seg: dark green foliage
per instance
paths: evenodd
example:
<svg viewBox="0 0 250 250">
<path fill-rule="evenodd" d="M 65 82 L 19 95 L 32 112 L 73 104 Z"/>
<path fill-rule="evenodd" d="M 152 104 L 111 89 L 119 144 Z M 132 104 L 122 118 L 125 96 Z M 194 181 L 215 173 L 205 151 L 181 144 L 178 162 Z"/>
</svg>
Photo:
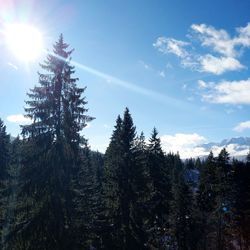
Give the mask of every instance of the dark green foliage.
<svg viewBox="0 0 250 250">
<path fill-rule="evenodd" d="M 216 162 L 216 205 L 214 214 L 215 218 L 216 232 L 216 249 L 224 249 L 228 243 L 227 240 L 227 231 L 230 221 L 231 210 L 232 206 L 231 201 L 232 203 L 231 196 L 231 181 L 230 177 L 231 171 L 231 167 L 229 163 L 229 155 L 225 148 L 224 148 L 217 157 Z"/>
<path fill-rule="evenodd" d="M 86 115 L 87 109 L 85 108 L 86 102 L 84 97 L 81 96 L 86 88 L 79 88 L 75 85 L 79 78 L 73 78 L 74 68 L 70 63 L 72 51 L 74 50 L 66 51 L 69 45 L 65 43 L 61 34 L 57 43 L 55 43 L 53 53 L 49 53 L 45 62 L 41 66 L 47 73 L 39 73 L 39 85 L 30 90 L 28 94 L 30 100 L 25 103 L 29 106 L 25 110 L 27 115 L 32 121 L 31 125 L 22 126 L 22 131 L 23 135 L 33 136 L 49 134 L 53 140 L 59 140 L 61 136 L 66 139 L 66 143 L 78 145 L 80 142 L 80 137 L 79 132 L 86 126 L 86 122 L 90 121 L 94 119 Z"/>
<path fill-rule="evenodd" d="M 6 127 L 1 119 L 0 120 L 0 180 L 3 180 L 7 178 L 8 173 L 7 168 L 8 170 L 8 166 L 10 159 L 10 137 L 7 133 L 6 131 Z"/>
<path fill-rule="evenodd" d="M 195 225 L 193 215 L 193 196 L 192 192 L 186 182 L 185 183 L 183 172 L 181 172 L 178 177 L 175 183 L 172 187 L 172 191 L 173 199 L 171 203 L 171 215 L 170 219 L 171 227 L 171 242 L 170 240 L 172 246 L 177 246 L 177 249 L 188 250 L 192 250 L 196 248 L 195 233 Z"/>
<path fill-rule="evenodd" d="M 39 86 L 32 89 L 28 95 L 30 100 L 25 103 L 29 106 L 25 109 L 27 115 L 33 122 L 29 125 L 22 126 L 22 133 L 26 138 L 23 142 L 21 157 L 21 166 L 15 222 L 9 235 L 9 249 L 54 249 L 80 249 L 81 247 L 75 239 L 76 232 L 75 217 L 78 207 L 74 203 L 77 199 L 77 195 L 81 190 L 76 190 L 79 186 L 75 187 L 74 182 L 82 182 L 75 179 L 81 178 L 79 169 L 84 168 L 88 169 L 89 165 L 84 163 L 88 155 L 81 155 L 80 143 L 83 141 L 79 133 L 86 124 L 86 122 L 93 119 L 85 114 L 87 110 L 85 107 L 86 102 L 83 96 L 84 89 L 76 87 L 77 78 L 71 78 L 75 68 L 70 63 L 72 50 L 67 52 L 68 45 L 64 43 L 62 34 L 54 46 L 53 53 L 47 55 L 47 60 L 40 66 L 48 73 L 44 74 L 39 74 Z"/>
<path fill-rule="evenodd" d="M 103 182 L 104 163 L 104 155 L 101 153 L 97 151 L 93 151 L 91 152 L 90 153 L 91 163 L 95 174 L 96 176 L 96 180 L 98 187 L 99 190 L 101 191 L 102 186 Z"/>
<path fill-rule="evenodd" d="M 205 161 L 190 159 L 183 163 L 178 154 L 164 154 L 155 128 L 147 145 L 143 133 L 138 137 L 130 114 L 127 108 L 122 119 L 118 117 L 111 141 L 105 155 L 97 152 L 91 152 L 86 140 L 77 135 L 72 141 L 63 128 L 59 134 L 52 130 L 42 133 L 31 133 L 24 141 L 17 138 L 11 143 L 3 125 L 0 139 L 2 139 L 1 150 L 5 149 L 2 158 L 5 163 L 5 174 L 1 175 L 1 240 L 1 248 L 15 250 L 43 249 L 47 250 L 72 249 L 146 249 L 219 250 L 234 249 L 237 244 L 242 250 L 249 249 L 250 197 L 250 156 L 245 163 L 235 160 L 231 161 L 225 149 L 215 158 L 211 152 Z M 33 123 L 34 132 L 40 125 Z"/>
<path fill-rule="evenodd" d="M 249 153 L 245 164 L 242 162 L 234 161 L 235 175 L 234 184 L 235 182 L 235 202 L 233 211 L 234 213 L 234 224 L 232 225 L 231 232 L 236 235 L 235 239 L 239 246 L 244 250 L 248 250 L 250 245 L 250 226 L 249 228 L 250 222 L 250 162 Z"/>
<path fill-rule="evenodd" d="M 67 249 L 72 243 L 69 241 L 72 239 L 71 234 L 72 223 L 71 218 L 73 207 L 71 201 L 69 185 L 69 174 L 68 169 L 71 165 L 73 160 L 73 153 L 66 144 L 59 144 L 55 143 L 50 146 L 47 145 L 47 141 L 42 141 L 37 138 L 28 141 L 23 145 L 20 178 L 18 190 L 18 196 L 15 222 L 9 236 L 9 249 Z"/>
<path fill-rule="evenodd" d="M 136 140 L 136 134 L 132 119 L 128 109 L 126 109 L 123 118 L 118 117 L 111 141 L 105 156 L 105 171 L 104 194 L 108 220 L 109 229 L 111 232 L 111 237 L 112 245 L 108 242 L 106 248 L 129 249 L 143 249 L 146 242 L 143 221 L 143 219 L 138 216 L 139 212 L 143 210 L 143 203 L 147 198 L 146 192 L 147 188 L 147 174 L 145 158 L 145 144 L 143 136 Z"/>
<path fill-rule="evenodd" d="M 10 158 L 10 137 L 7 133 L 6 131 L 6 127 L 1 119 L 0 120 L 0 250 L 1 248 L 2 250 L 5 239 L 4 227 L 6 223 L 7 205 L 9 193 L 8 187 L 9 177 L 8 170 L 9 172 Z"/>
<path fill-rule="evenodd" d="M 99 202 L 100 196 L 98 183 L 97 178 L 96 170 L 93 165 L 91 159 L 91 153 L 86 141 L 84 145 L 80 151 L 78 164 L 76 165 L 74 177 L 72 179 L 72 185 L 74 192 L 74 204 L 75 210 L 73 215 L 74 221 L 74 231 L 77 232 L 74 237 L 74 242 L 77 243 L 77 249 L 87 249 L 95 245 L 99 244 L 98 239 L 95 228 L 94 228 L 99 206 Z"/>
<path fill-rule="evenodd" d="M 207 212 L 211 212 L 213 209 L 215 205 L 216 187 L 216 175 L 215 160 L 211 151 L 208 157 L 204 163 L 200 173 L 200 180 L 198 193 L 197 197 L 198 203 L 198 205 L 201 211 Z"/>
<path fill-rule="evenodd" d="M 200 172 L 200 178 L 198 190 L 197 195 L 197 207 L 198 209 L 197 214 L 199 221 L 199 227 L 201 236 L 200 243 L 200 249 L 209 249 L 208 247 L 211 242 L 210 242 L 209 238 L 212 237 L 214 228 L 213 214 L 216 204 L 216 173 L 215 160 L 212 152 L 211 151 L 208 157 L 202 165 Z"/>
<path fill-rule="evenodd" d="M 149 229 L 150 233 L 149 244 L 159 249 L 162 240 L 166 235 L 166 233 L 169 228 L 169 224 L 168 217 L 170 210 L 170 200 L 171 196 L 170 192 L 171 186 L 169 178 L 169 170 L 165 163 L 165 157 L 163 151 L 161 147 L 161 142 L 156 129 L 154 127 L 150 140 L 149 138 L 148 153 L 148 159 L 149 171 L 152 184 L 152 189 L 150 201 L 151 204 L 150 211 L 149 223 L 150 227 Z"/>
</svg>

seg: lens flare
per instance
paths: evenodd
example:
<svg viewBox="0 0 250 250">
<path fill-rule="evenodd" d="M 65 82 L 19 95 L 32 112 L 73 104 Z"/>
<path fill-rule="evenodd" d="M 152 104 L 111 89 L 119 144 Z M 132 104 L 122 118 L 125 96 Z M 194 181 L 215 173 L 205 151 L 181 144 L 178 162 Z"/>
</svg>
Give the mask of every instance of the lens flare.
<svg viewBox="0 0 250 250">
<path fill-rule="evenodd" d="M 7 45 L 15 56 L 20 60 L 25 61 L 27 62 L 32 61 L 39 57 L 43 50 L 42 36 L 40 32 L 34 27 L 26 24 L 22 24 L 18 23 L 16 24 L 10 24 L 6 25 L 4 33 L 5 34 L 6 42 Z"/>
</svg>

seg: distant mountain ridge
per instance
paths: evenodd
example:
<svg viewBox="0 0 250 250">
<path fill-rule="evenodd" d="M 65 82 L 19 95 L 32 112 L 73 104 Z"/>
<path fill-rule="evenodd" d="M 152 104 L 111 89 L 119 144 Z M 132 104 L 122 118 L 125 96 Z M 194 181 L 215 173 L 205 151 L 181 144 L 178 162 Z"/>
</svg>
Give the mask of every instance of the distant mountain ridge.
<svg viewBox="0 0 250 250">
<path fill-rule="evenodd" d="M 199 146 L 208 149 L 212 148 L 213 146 L 224 147 L 225 147 L 231 144 L 236 144 L 242 146 L 246 146 L 250 147 L 250 137 L 235 137 L 228 139 L 224 139 L 220 142 L 216 143 L 217 142 L 213 142 L 202 144 Z"/>
<path fill-rule="evenodd" d="M 231 157 L 234 157 L 241 160 L 245 158 L 250 149 L 250 137 L 232 137 L 234 138 L 226 139 L 225 139 L 220 142 L 216 143 L 217 142 L 212 142 L 199 145 L 199 147 L 203 148 L 205 152 L 206 151 L 213 151 L 216 155 L 222 148 L 226 148 L 229 153 Z"/>
</svg>

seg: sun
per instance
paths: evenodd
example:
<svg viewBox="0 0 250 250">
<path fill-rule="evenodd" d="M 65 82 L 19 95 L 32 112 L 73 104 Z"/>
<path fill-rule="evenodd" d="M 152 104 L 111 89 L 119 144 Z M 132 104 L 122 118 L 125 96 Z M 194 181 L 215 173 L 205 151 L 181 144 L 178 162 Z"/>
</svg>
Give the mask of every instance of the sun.
<svg viewBox="0 0 250 250">
<path fill-rule="evenodd" d="M 15 56 L 20 60 L 27 62 L 33 61 L 39 57 L 43 50 L 43 47 L 42 36 L 38 29 L 28 24 L 14 23 L 15 24 L 10 24 L 6 25 L 4 35 L 5 33 L 6 43 L 7 45 Z"/>
</svg>

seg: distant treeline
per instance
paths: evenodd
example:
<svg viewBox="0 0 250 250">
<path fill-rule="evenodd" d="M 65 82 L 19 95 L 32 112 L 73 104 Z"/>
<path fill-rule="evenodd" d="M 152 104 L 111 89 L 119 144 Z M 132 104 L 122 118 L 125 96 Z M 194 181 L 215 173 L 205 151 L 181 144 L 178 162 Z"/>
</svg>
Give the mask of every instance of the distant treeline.
<svg viewBox="0 0 250 250">
<path fill-rule="evenodd" d="M 178 154 L 163 152 L 157 130 L 154 128 L 147 143 L 143 134 L 137 133 L 129 110 L 126 108 L 123 115 L 117 118 L 106 154 L 91 151 L 81 131 L 93 118 L 87 115 L 86 101 L 83 95 L 85 88 L 77 87 L 78 78 L 73 78 L 74 68 L 70 63 L 72 50 L 68 50 L 68 46 L 61 35 L 53 47 L 53 54 L 49 54 L 42 67 L 43 73 L 39 73 L 39 84 L 29 91 L 26 103 L 25 114 L 32 120 L 31 124 L 21 126 L 21 135 L 13 140 L 8 135 L 4 123 L 0 119 L 0 249 L 7 250 L 83 250 L 87 249 L 124 250 L 156 249 L 169 250 L 229 250 L 233 249 L 246 250 L 250 248 L 250 152 L 244 162 L 231 159 L 225 148 L 214 158 L 212 151 L 205 160 L 195 159 L 181 160 Z"/>
</svg>

